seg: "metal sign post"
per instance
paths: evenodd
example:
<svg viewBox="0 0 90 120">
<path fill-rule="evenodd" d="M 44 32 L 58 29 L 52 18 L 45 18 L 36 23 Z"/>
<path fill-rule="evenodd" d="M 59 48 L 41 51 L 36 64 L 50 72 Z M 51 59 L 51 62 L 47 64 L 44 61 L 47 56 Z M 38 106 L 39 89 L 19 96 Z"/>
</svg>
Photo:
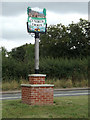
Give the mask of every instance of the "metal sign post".
<svg viewBox="0 0 90 120">
<path fill-rule="evenodd" d="M 28 17 L 27 22 L 27 29 L 28 33 L 35 33 L 35 74 L 39 74 L 39 37 L 40 33 L 46 33 L 47 24 L 46 21 L 46 9 L 45 8 L 41 11 L 35 11 L 30 8 L 32 7 L 28 7 L 27 10 Z"/>
<path fill-rule="evenodd" d="M 39 33 L 35 33 L 35 74 L 39 74 Z"/>
</svg>

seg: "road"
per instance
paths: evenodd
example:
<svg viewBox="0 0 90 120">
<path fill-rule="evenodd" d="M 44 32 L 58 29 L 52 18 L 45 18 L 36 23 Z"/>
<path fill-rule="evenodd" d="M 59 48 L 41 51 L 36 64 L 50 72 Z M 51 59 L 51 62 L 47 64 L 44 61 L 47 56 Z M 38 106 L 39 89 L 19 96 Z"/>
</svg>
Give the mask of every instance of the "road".
<svg viewBox="0 0 90 120">
<path fill-rule="evenodd" d="M 70 90 L 66 91 L 65 89 L 65 91 L 61 90 L 62 91 L 58 90 L 54 90 L 54 97 L 58 97 L 69 96 L 75 96 L 86 95 L 90 95 L 90 90 Z M 0 100 L 6 100 L 17 99 L 21 99 L 21 93 L 20 92 L 18 93 L 11 93 L 7 94 L 3 93 L 5 94 L 0 94 Z"/>
</svg>

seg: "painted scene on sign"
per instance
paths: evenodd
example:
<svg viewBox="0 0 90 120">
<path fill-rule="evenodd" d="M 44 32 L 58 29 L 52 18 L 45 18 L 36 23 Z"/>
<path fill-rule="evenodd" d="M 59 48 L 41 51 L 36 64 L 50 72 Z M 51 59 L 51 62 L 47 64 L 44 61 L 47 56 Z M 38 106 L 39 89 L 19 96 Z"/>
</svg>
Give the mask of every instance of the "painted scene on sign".
<svg viewBox="0 0 90 120">
<path fill-rule="evenodd" d="M 46 32 L 46 10 L 44 7 L 43 11 L 38 12 L 33 10 L 29 7 L 27 8 L 28 16 L 28 20 L 27 24 L 28 26 L 28 32 L 33 33 L 37 32 L 40 33 L 41 32 L 42 33 Z"/>
</svg>

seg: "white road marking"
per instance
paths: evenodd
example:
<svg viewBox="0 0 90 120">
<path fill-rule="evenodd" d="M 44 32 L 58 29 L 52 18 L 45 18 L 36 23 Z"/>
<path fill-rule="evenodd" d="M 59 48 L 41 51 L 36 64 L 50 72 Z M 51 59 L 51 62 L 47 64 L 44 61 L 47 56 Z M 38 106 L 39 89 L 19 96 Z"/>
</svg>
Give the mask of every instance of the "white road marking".
<svg viewBox="0 0 90 120">
<path fill-rule="evenodd" d="M 2 98 L 4 97 L 0 98 L 0 100 L 11 99 L 16 99 L 21 98 L 21 96 L 19 97 L 6 97 Z"/>
<path fill-rule="evenodd" d="M 71 93 L 69 94 L 56 94 L 53 96 L 59 96 L 72 95 L 89 95 L 89 93 L 73 93 L 75 94 Z"/>
</svg>

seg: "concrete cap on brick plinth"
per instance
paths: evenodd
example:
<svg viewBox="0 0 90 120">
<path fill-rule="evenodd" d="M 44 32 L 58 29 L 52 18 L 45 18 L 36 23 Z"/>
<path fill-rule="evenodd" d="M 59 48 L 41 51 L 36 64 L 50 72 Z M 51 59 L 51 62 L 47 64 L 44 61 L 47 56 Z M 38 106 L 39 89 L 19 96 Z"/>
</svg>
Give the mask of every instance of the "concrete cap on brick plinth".
<svg viewBox="0 0 90 120">
<path fill-rule="evenodd" d="M 21 84 L 21 86 L 32 87 L 53 87 L 55 85 L 51 84 Z"/>
<path fill-rule="evenodd" d="M 28 76 L 40 77 L 46 77 L 46 75 L 44 74 L 29 74 Z"/>
</svg>

